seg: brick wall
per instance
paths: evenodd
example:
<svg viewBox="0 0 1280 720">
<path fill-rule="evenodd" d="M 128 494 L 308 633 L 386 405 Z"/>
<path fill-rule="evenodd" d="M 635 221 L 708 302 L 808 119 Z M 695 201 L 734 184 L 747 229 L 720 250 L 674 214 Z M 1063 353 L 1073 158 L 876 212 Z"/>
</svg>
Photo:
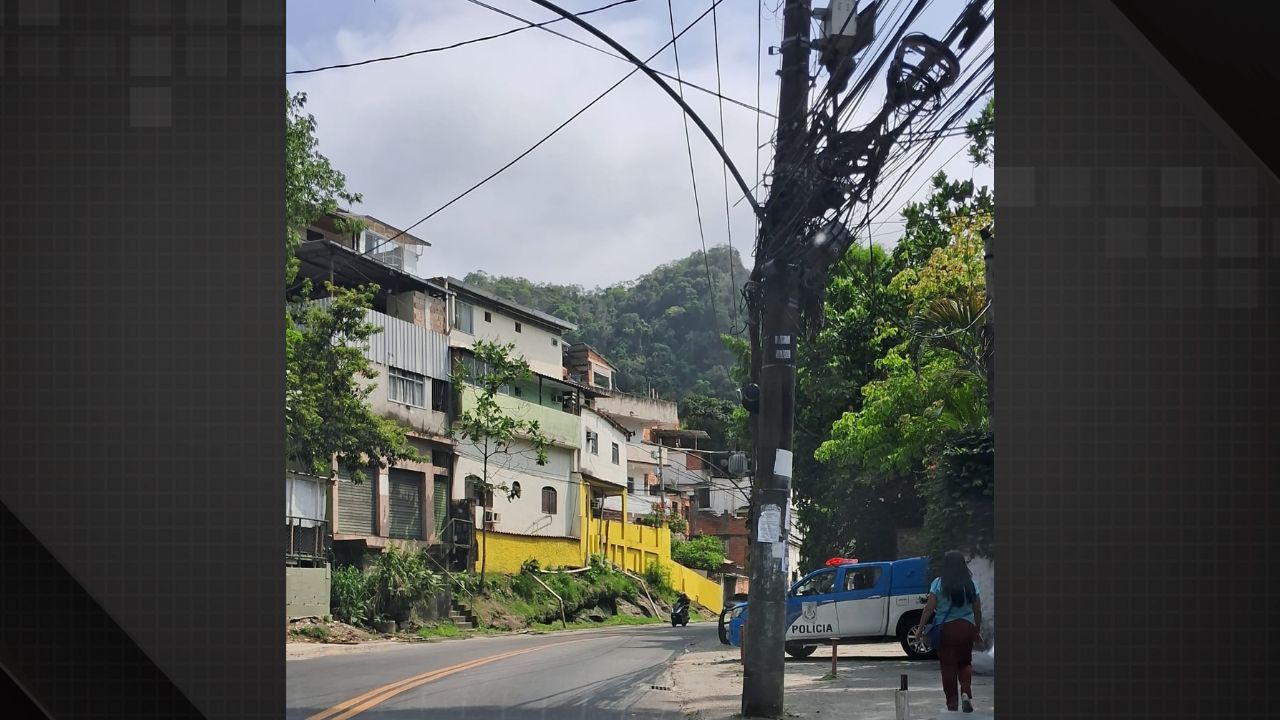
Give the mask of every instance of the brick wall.
<svg viewBox="0 0 1280 720">
<path fill-rule="evenodd" d="M 713 535 L 721 538 L 726 544 L 726 557 L 741 571 L 746 571 L 747 545 L 749 531 L 746 517 L 735 517 L 729 514 L 718 515 L 708 512 L 694 512 L 690 530 L 690 535 Z"/>
</svg>

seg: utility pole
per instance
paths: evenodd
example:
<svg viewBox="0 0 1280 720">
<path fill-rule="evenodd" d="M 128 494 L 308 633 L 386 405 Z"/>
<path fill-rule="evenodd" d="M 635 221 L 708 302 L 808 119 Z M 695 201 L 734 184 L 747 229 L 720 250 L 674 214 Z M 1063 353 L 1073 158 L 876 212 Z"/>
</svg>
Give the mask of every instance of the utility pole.
<svg viewBox="0 0 1280 720">
<path fill-rule="evenodd" d="M 993 292 L 992 278 L 994 254 L 994 230 L 990 225 L 981 229 L 980 233 L 984 244 L 984 276 L 986 292 L 986 317 L 981 331 L 983 359 L 986 372 L 989 420 L 994 431 L 995 359 L 994 347 L 995 343 L 994 311 L 992 302 Z"/>
<path fill-rule="evenodd" d="M 811 7 L 810 0 L 787 0 L 785 4 L 780 77 L 779 114 L 774 177 L 783 180 L 773 186 L 761 226 L 761 248 L 752 277 L 759 303 L 759 318 L 753 311 L 752 354 L 753 375 L 759 389 L 759 407 L 754 419 L 755 465 L 749 602 L 742 702 L 742 716 L 776 718 L 783 715 L 787 578 L 785 571 L 791 485 L 791 452 L 793 439 L 796 339 L 801 316 L 798 267 L 762 267 L 764 257 L 795 240 L 787 235 L 797 208 L 800 184 L 792 173 L 810 159 L 803 148 L 807 137 Z"/>
</svg>

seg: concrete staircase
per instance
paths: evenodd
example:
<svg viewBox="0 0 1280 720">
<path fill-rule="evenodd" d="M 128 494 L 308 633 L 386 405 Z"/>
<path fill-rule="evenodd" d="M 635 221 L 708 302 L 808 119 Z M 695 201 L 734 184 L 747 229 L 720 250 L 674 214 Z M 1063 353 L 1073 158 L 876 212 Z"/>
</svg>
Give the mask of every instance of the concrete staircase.
<svg viewBox="0 0 1280 720">
<path fill-rule="evenodd" d="M 479 624 L 474 615 L 466 604 L 454 599 L 451 603 L 449 618 L 459 629 L 469 630 L 477 628 Z"/>
</svg>

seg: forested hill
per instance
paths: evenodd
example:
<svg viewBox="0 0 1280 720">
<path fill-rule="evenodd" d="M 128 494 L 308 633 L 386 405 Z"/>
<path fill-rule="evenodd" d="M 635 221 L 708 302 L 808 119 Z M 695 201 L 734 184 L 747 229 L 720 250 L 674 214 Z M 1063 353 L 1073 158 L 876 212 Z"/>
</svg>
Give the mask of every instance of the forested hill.
<svg viewBox="0 0 1280 720">
<path fill-rule="evenodd" d="M 494 277 L 481 272 L 469 273 L 463 280 L 504 297 L 573 322 L 580 329 L 566 336 L 568 342 L 586 342 L 598 350 L 618 368 L 617 386 L 626 393 L 645 394 L 651 386 L 662 397 L 678 401 L 693 393 L 729 398 L 735 397 L 736 386 L 728 374 L 733 358 L 720 338 L 731 330 L 743 334 L 741 287 L 748 275 L 738 252 L 719 246 L 707 251 L 705 262 L 701 251 L 657 268 L 636 280 L 604 288 L 587 289 L 579 285 L 536 284 L 522 278 Z M 708 293 L 708 263 L 714 293 Z"/>
</svg>

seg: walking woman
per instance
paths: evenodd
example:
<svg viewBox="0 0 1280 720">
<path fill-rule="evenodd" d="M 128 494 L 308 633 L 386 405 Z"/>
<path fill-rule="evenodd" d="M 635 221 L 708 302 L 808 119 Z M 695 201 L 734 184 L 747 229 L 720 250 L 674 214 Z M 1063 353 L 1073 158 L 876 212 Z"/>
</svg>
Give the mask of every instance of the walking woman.
<svg viewBox="0 0 1280 720">
<path fill-rule="evenodd" d="M 948 711 L 956 711 L 963 695 L 963 712 L 972 714 L 972 651 L 974 646 L 982 643 L 980 629 L 982 620 L 980 595 L 963 554 L 956 551 L 946 553 L 942 564 L 941 575 L 931 583 L 927 603 L 922 613 L 918 631 L 920 637 L 937 637 L 935 649 L 940 662 L 943 687 Z M 926 635 L 930 619 L 936 616 L 940 617 L 940 636 Z"/>
</svg>

